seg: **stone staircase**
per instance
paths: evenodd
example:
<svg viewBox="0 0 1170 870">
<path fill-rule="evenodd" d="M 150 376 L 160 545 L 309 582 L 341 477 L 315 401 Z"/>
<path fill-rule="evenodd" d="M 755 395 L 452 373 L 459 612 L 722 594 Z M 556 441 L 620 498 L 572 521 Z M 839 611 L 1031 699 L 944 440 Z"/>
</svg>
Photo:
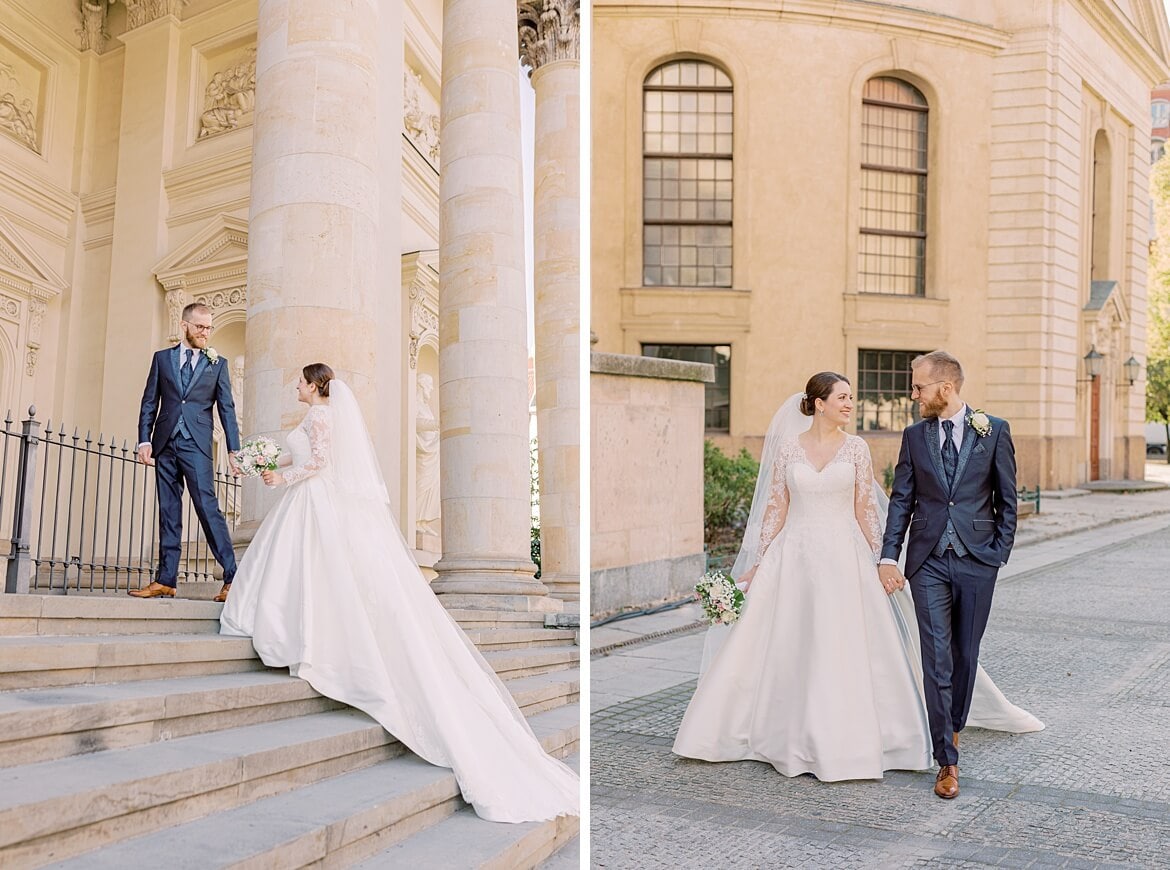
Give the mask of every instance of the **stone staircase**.
<svg viewBox="0 0 1170 870">
<path fill-rule="evenodd" d="M 577 818 L 519 825 L 492 824 L 477 817 L 462 800 L 452 772 L 420 761 L 366 715 L 318 695 L 305 683 L 259 662 L 248 639 L 218 636 L 218 603 L 190 600 L 138 600 L 107 596 L 0 595 L 0 867 L 131 868 L 163 864 L 169 868 L 422 867 L 524 868 L 534 866 L 577 837 Z M 574 631 L 544 628 L 544 615 L 452 611 L 508 687 L 548 752 L 575 765 L 579 734 L 579 652 Z"/>
</svg>

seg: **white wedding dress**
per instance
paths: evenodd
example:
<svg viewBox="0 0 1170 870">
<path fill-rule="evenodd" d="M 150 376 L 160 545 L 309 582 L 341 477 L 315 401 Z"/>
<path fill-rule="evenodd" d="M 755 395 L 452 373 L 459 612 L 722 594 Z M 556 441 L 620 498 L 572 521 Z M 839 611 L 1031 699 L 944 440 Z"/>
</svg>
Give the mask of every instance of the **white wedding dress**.
<svg viewBox="0 0 1170 870">
<path fill-rule="evenodd" d="M 504 822 L 535 821 L 579 813 L 579 778 L 568 767 L 546 754 L 501 681 L 432 593 L 393 519 L 365 428 L 348 387 L 334 379 L 328 405 L 314 405 L 286 440 L 294 462 L 283 474 L 289 488 L 262 523 L 242 560 L 221 616 L 221 633 L 251 637 L 261 659 L 269 666 L 287 668 L 322 694 L 367 712 L 412 751 L 434 765 L 453 768 L 465 799 L 483 819 Z M 347 430 L 335 439 L 339 399 L 349 403 Z M 360 483 L 355 466 L 378 479 Z"/>
<path fill-rule="evenodd" d="M 849 434 L 833 459 L 819 471 L 810 463 L 796 435 L 780 440 L 771 469 L 761 466 L 761 483 L 768 483 L 760 528 L 760 560 L 739 621 L 729 628 L 711 629 L 708 638 L 718 644 L 684 716 L 673 749 L 677 755 L 710 761 L 759 760 L 790 777 L 809 772 L 821 780 L 880 779 L 886 769 L 925 770 L 932 765 L 913 604 L 908 588 L 888 597 L 875 570 L 883 528 L 868 446 L 863 439 Z M 1010 704 L 980 669 L 968 725 L 1018 732 L 1044 728 L 1034 716 Z"/>
</svg>

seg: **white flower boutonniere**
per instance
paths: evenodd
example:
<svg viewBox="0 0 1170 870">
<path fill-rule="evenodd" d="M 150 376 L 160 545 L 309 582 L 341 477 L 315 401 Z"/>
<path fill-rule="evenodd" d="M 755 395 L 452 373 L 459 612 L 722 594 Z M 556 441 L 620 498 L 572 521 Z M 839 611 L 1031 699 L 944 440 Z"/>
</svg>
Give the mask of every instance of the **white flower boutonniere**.
<svg viewBox="0 0 1170 870">
<path fill-rule="evenodd" d="M 975 432 L 980 437 L 985 437 L 992 433 L 992 428 L 990 420 L 987 414 L 980 409 L 974 409 L 967 415 L 966 420 L 968 424 Z"/>
<path fill-rule="evenodd" d="M 219 352 L 210 346 L 203 349 L 203 352 L 211 365 L 216 365 L 220 358 Z"/>
</svg>

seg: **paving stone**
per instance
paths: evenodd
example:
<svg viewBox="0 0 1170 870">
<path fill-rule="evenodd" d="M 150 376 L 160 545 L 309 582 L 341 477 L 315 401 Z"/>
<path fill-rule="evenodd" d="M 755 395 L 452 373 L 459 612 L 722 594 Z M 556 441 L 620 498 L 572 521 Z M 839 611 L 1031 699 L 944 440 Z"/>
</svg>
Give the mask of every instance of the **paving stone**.
<svg viewBox="0 0 1170 870">
<path fill-rule="evenodd" d="M 591 845 L 593 866 L 619 868 L 718 867 L 1170 867 L 1170 778 L 1161 775 L 1161 750 L 1170 738 L 1170 534 L 1163 529 L 1131 539 L 1120 538 L 1075 559 L 1007 578 L 999 584 L 981 656 L 1007 697 L 1038 715 L 1049 727 L 1034 735 L 1011 735 L 975 729 L 964 732 L 960 798 L 944 803 L 933 796 L 933 773 L 889 772 L 883 780 L 825 784 L 808 775 L 788 779 L 759 762 L 713 764 L 675 757 L 669 749 L 696 683 L 697 660 L 685 667 L 697 644 L 678 644 L 678 683 L 593 711 L 591 718 Z M 662 674 L 664 644 L 638 648 L 638 659 Z M 605 670 L 618 685 L 626 663 Z"/>
</svg>

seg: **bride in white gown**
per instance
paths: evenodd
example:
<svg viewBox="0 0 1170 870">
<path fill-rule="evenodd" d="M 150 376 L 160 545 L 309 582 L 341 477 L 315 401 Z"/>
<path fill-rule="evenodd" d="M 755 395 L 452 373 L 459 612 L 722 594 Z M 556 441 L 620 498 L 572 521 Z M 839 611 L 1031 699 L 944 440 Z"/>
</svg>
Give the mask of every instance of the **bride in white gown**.
<svg viewBox="0 0 1170 870">
<path fill-rule="evenodd" d="M 791 397 L 775 415 L 765 442 L 754 500 L 741 551 L 731 573 L 750 587 L 740 620 L 733 627 L 709 629 L 705 668 L 674 742 L 675 754 L 710 761 L 756 760 L 767 762 L 788 777 L 810 772 L 821 780 L 880 779 L 886 769 L 923 770 L 932 766 L 914 607 L 908 587 L 885 593 L 876 570 L 885 516 L 884 493 L 875 485 L 869 448 L 862 438 L 842 432 L 852 413 L 852 392 L 846 377 L 826 372 L 811 377 L 805 393 Z M 1007 701 L 980 667 L 968 725 L 1019 733 L 1043 729 L 1041 721 Z"/>
<path fill-rule="evenodd" d="M 504 685 L 432 593 L 395 522 L 371 442 L 353 393 L 326 365 L 306 365 L 298 386 L 298 398 L 310 406 L 304 420 L 287 438 L 290 455 L 282 456 L 283 473 L 265 472 L 266 484 L 288 483 L 288 489 L 264 520 L 242 559 L 221 618 L 222 634 L 250 636 L 261 659 L 269 666 L 288 668 L 322 694 L 367 712 L 412 751 L 434 765 L 453 768 L 465 799 L 483 819 L 504 822 L 536 821 L 578 814 L 579 778 L 566 766 L 545 753 Z"/>
</svg>

